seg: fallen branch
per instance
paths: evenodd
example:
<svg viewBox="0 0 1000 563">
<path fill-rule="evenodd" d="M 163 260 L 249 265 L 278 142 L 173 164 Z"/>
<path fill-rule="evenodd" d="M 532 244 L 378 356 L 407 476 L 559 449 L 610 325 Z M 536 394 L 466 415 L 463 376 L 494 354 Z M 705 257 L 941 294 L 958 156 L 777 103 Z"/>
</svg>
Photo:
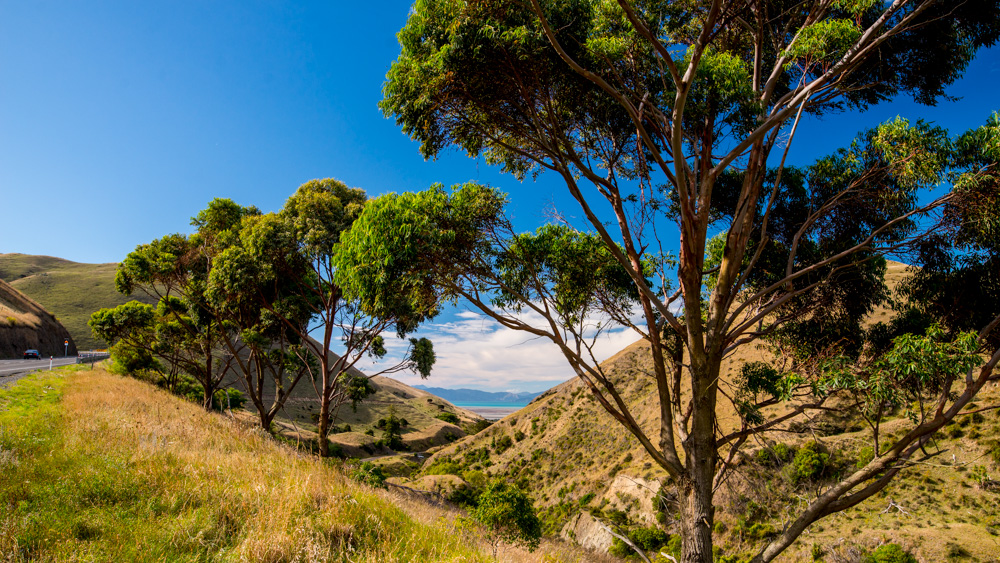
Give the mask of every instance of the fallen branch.
<svg viewBox="0 0 1000 563">
<path fill-rule="evenodd" d="M 644 551 L 633 543 L 628 537 L 617 533 L 608 526 L 595 517 L 594 521 L 602 528 L 610 533 L 614 537 L 622 541 L 640 556 L 641 559 L 647 563 L 651 563 Z"/>
<path fill-rule="evenodd" d="M 888 513 L 891 509 L 895 508 L 901 513 L 905 515 L 909 515 L 910 514 L 897 503 L 890 498 L 888 506 L 880 514 L 884 514 Z"/>
</svg>

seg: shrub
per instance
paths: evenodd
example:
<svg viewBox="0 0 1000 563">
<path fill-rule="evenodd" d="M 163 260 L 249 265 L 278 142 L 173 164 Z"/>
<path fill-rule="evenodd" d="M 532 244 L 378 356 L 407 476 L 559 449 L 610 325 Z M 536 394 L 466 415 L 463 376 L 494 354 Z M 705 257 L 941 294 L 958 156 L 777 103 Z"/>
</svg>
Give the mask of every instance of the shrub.
<svg viewBox="0 0 1000 563">
<path fill-rule="evenodd" d="M 666 544 L 670 540 L 670 535 L 659 529 L 652 526 L 647 528 L 638 528 L 632 531 L 628 534 L 629 538 L 638 546 L 647 551 L 657 550 Z"/>
<path fill-rule="evenodd" d="M 352 478 L 360 482 L 376 488 L 386 488 L 385 482 L 387 477 L 379 466 L 371 462 L 362 462 L 360 466 L 352 473 Z"/>
<path fill-rule="evenodd" d="M 479 497 L 476 508 L 472 512 L 472 517 L 487 529 L 487 540 L 493 548 L 493 554 L 496 559 L 497 548 L 501 542 L 520 545 L 532 552 L 538 547 L 542 533 L 541 522 L 535 512 L 530 498 L 516 488 L 510 486 L 501 480 L 497 479 L 490 483 Z"/>
<path fill-rule="evenodd" d="M 917 563 L 917 559 L 911 554 L 902 549 L 898 544 L 891 543 L 880 546 L 873 552 L 865 558 L 864 563 Z"/>
<path fill-rule="evenodd" d="M 793 478 L 796 483 L 815 480 L 823 474 L 827 467 L 829 460 L 829 454 L 825 453 L 821 445 L 814 441 L 808 442 L 796 452 L 793 461 Z"/>
<path fill-rule="evenodd" d="M 663 531 L 654 527 L 642 527 L 631 530 L 626 534 L 631 542 L 644 551 L 656 553 L 662 550 L 671 551 L 670 547 L 673 543 L 670 535 Z M 637 555 L 632 548 L 620 539 L 614 538 L 612 545 L 609 549 L 609 553 L 617 557 L 626 558 L 633 558 Z"/>
<path fill-rule="evenodd" d="M 470 470 L 461 473 L 463 479 L 473 487 L 481 489 L 489 483 L 486 475 L 484 472 L 477 470 Z"/>
<path fill-rule="evenodd" d="M 772 448 L 776 459 L 781 463 L 787 463 L 791 461 L 796 452 L 794 448 L 783 443 L 776 443 Z"/>
<path fill-rule="evenodd" d="M 464 455 L 464 459 L 467 464 L 472 464 L 478 462 L 483 463 L 489 460 L 490 455 L 488 450 L 485 446 L 480 448 L 477 448 L 466 451 Z"/>
<path fill-rule="evenodd" d="M 477 434 L 488 427 L 493 423 L 487 420 L 482 419 L 469 426 L 467 430 L 466 430 L 468 434 Z"/>
<path fill-rule="evenodd" d="M 435 416 L 435 418 L 449 423 L 457 425 L 460 421 L 459 417 L 455 414 L 450 412 L 443 412 Z"/>
<path fill-rule="evenodd" d="M 491 447 L 497 454 L 501 454 L 508 449 L 513 445 L 513 441 L 510 436 L 503 435 L 499 440 L 495 438 L 491 441 Z"/>
<path fill-rule="evenodd" d="M 422 472 L 427 475 L 444 475 L 448 474 L 455 475 L 459 475 L 462 468 L 459 464 L 447 459 L 436 460 Z"/>
<path fill-rule="evenodd" d="M 514 435 L 514 439 L 518 442 L 522 441 L 526 436 L 524 432 L 519 429 L 517 430 L 516 430 Z"/>
<path fill-rule="evenodd" d="M 775 467 L 779 467 L 791 461 L 795 453 L 795 449 L 783 443 L 777 443 L 772 446 L 761 449 L 756 452 L 756 461 L 761 465 Z"/>
<path fill-rule="evenodd" d="M 236 409 L 242 408 L 246 401 L 245 395 L 236 389 L 228 388 L 217 390 L 213 396 L 213 409 L 219 410 Z"/>
<path fill-rule="evenodd" d="M 613 524 L 620 526 L 627 526 L 629 522 L 629 518 L 627 513 L 623 511 L 615 509 L 605 511 L 605 517 Z"/>
</svg>

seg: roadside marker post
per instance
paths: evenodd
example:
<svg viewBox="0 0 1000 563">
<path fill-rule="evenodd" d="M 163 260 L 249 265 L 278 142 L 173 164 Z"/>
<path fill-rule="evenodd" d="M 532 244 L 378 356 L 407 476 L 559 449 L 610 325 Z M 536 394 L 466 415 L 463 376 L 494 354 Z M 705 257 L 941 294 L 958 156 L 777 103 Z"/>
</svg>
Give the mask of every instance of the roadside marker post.
<svg viewBox="0 0 1000 563">
<path fill-rule="evenodd" d="M 64 357 L 68 357 L 68 340 L 64 340 Z"/>
<path fill-rule="evenodd" d="M 53 366 L 53 358 L 54 357 L 50 356 L 50 360 L 49 371 L 51 371 Z"/>
</svg>

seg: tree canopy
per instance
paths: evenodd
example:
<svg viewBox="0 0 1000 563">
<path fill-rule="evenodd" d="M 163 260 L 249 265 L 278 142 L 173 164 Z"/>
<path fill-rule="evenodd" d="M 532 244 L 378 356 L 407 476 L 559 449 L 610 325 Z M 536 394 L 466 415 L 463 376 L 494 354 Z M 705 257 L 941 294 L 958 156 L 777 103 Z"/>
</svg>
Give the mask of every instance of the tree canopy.
<svg viewBox="0 0 1000 563">
<path fill-rule="evenodd" d="M 863 468 L 810 499 L 798 516 L 760 549 L 755 561 L 772 561 L 814 521 L 872 496 L 989 381 L 1000 354 L 993 346 L 998 316 L 989 306 L 969 323 L 957 314 L 937 328 L 915 318 L 948 307 L 954 280 L 995 288 L 995 247 L 984 238 L 996 222 L 996 159 L 992 125 L 955 137 L 929 124 L 898 119 L 862 132 L 853 145 L 803 168 L 785 162 L 803 116 L 861 110 L 903 94 L 927 105 L 941 100 L 981 47 L 993 45 L 1000 30 L 998 1 L 822 0 L 815 2 L 565 0 L 418 0 L 399 35 L 401 54 L 388 71 L 381 108 L 432 158 L 450 146 L 484 158 L 519 178 L 546 172 L 558 174 L 582 212 L 586 227 L 549 226 L 533 234 L 515 234 L 497 213 L 505 198 L 483 187 L 386 197 L 386 203 L 370 205 L 358 220 L 366 229 L 345 234 L 351 262 L 339 266 L 347 275 L 376 280 L 396 273 L 389 248 L 442 260 L 442 265 L 419 259 L 413 273 L 435 275 L 442 295 L 465 297 L 502 324 L 551 339 L 604 408 L 630 431 L 678 486 L 683 561 L 711 561 L 715 490 L 724 483 L 743 444 L 752 436 L 786 427 L 797 416 L 823 406 L 830 394 L 851 395 L 853 380 L 916 384 L 926 405 L 909 431 Z M 641 428 L 590 351 L 597 318 L 603 315 L 636 329 L 651 348 L 660 422 L 652 434 Z M 863 330 L 862 321 L 885 297 L 885 256 L 911 258 L 925 269 L 910 284 L 914 309 L 876 331 Z M 750 370 L 732 393 L 720 378 L 721 362 L 740 347 L 764 339 L 795 360 L 774 370 Z M 932 360 L 921 377 L 909 377 L 898 370 L 914 355 L 952 359 L 966 370 L 964 377 Z M 718 427 L 717 403 L 728 400 L 744 414 L 741 427 L 726 433 Z M 759 409 L 776 401 L 794 401 L 788 414 L 762 421 Z M 523 322 L 522 308 L 541 314 L 544 327 Z M 363 284 L 347 281 L 344 286 L 365 303 Z M 968 306 L 991 295 L 988 289 L 969 294 Z M 972 346 L 987 360 L 968 365 Z M 385 229 L 365 213 L 388 215 Z M 853 395 L 859 401 L 885 401 L 887 397 Z M 952 187 L 939 197 L 930 195 L 941 184 Z"/>
</svg>

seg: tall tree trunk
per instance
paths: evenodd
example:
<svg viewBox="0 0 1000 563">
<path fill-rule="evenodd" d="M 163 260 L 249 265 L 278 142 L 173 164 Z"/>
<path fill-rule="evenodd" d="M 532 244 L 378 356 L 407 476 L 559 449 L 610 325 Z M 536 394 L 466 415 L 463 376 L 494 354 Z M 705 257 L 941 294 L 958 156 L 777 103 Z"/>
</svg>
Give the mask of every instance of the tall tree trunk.
<svg viewBox="0 0 1000 563">
<path fill-rule="evenodd" d="M 274 434 L 271 427 L 271 423 L 276 413 L 268 409 L 264 409 L 262 408 L 258 410 L 262 429 L 271 434 Z"/>
<path fill-rule="evenodd" d="M 205 368 L 205 375 L 202 382 L 203 388 L 203 408 L 208 411 L 212 411 L 212 400 L 215 390 L 213 371 L 213 359 L 210 352 L 206 355 Z"/>
<path fill-rule="evenodd" d="M 711 357 L 692 358 L 691 383 L 693 407 L 690 433 L 686 441 L 686 475 L 682 484 L 680 499 L 682 538 L 682 563 L 709 563 L 713 562 L 712 539 L 714 520 L 714 494 L 713 487 L 716 463 L 716 440 L 715 436 L 717 383 L 721 363 Z"/>
<path fill-rule="evenodd" d="M 320 457 L 327 457 L 329 454 L 329 443 L 327 438 L 329 430 L 330 408 L 330 402 L 329 395 L 324 384 L 324 392 L 321 401 L 318 426 L 318 438 Z"/>
</svg>

